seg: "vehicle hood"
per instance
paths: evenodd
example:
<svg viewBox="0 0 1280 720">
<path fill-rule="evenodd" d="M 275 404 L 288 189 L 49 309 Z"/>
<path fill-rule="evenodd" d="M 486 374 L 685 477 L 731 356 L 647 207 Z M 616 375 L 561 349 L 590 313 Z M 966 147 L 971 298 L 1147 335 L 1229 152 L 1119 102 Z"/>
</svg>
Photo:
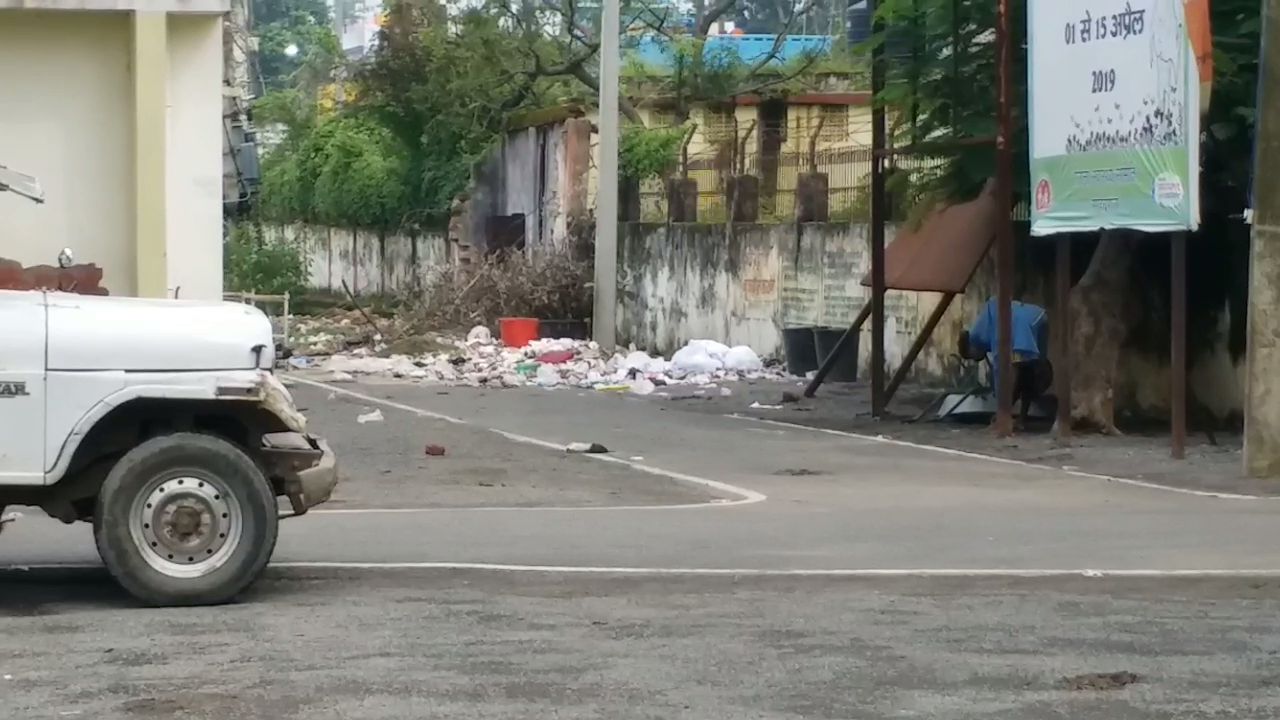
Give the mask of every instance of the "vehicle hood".
<svg viewBox="0 0 1280 720">
<path fill-rule="evenodd" d="M 274 361 L 274 343 L 270 321 L 259 309 L 240 303 L 88 296 L 50 292 L 47 296 L 48 366 L 51 371 L 72 370 L 176 371 L 270 369 Z"/>
</svg>

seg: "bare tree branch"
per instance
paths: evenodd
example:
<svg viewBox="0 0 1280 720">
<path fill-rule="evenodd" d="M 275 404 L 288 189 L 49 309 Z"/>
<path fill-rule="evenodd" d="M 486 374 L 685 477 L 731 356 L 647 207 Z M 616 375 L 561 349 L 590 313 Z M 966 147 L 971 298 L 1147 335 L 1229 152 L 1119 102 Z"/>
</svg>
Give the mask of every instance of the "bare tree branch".
<svg viewBox="0 0 1280 720">
<path fill-rule="evenodd" d="M 805 61 L 792 71 L 772 76 L 755 85 L 744 88 L 739 92 L 742 94 L 757 94 L 769 88 L 786 83 L 807 72 L 817 64 L 820 56 L 815 54 L 806 57 Z"/>
<path fill-rule="evenodd" d="M 643 126 L 643 120 L 638 111 L 624 93 L 620 93 L 619 102 L 619 109 L 623 116 L 632 122 Z M 579 67 L 571 75 L 578 80 L 589 89 L 598 94 L 599 90 L 598 80 L 584 67 Z"/>
<path fill-rule="evenodd" d="M 788 15 L 781 30 L 776 36 L 769 52 L 755 63 L 748 72 L 748 77 L 753 76 L 778 57 L 781 50 L 797 18 L 808 14 L 813 8 L 818 0 L 807 0 L 801 6 L 792 5 Z"/>
<path fill-rule="evenodd" d="M 736 6 L 739 0 L 721 0 L 706 11 L 705 15 L 699 18 L 695 33 L 695 37 L 705 38 L 708 34 L 712 26 L 717 22 L 728 12 Z"/>
</svg>

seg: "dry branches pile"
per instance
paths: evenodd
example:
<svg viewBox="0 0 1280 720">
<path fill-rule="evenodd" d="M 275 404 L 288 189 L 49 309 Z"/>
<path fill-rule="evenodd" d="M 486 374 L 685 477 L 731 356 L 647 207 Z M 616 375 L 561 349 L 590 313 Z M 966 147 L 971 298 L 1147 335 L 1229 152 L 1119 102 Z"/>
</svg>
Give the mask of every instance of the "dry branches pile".
<svg viewBox="0 0 1280 720">
<path fill-rule="evenodd" d="M 428 282 L 418 295 L 408 298 L 400 315 L 402 331 L 407 334 L 461 330 L 477 325 L 495 327 L 500 317 L 530 317 L 542 319 L 587 319 L 591 315 L 592 303 L 591 266 L 567 253 L 539 253 L 531 258 L 519 253 L 493 255 L 470 267 L 465 274 L 456 274 L 451 270 L 442 271 Z"/>
</svg>

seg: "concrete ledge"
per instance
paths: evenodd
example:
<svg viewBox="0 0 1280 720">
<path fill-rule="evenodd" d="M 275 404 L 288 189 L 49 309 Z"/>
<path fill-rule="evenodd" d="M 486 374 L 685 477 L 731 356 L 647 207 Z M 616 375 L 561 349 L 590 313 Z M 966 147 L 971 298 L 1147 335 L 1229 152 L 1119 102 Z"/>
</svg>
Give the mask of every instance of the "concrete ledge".
<svg viewBox="0 0 1280 720">
<path fill-rule="evenodd" d="M 159 12 L 178 14 L 220 14 L 228 12 L 230 8 L 230 0 L 0 0 L 0 10 L 88 11 Z"/>
</svg>

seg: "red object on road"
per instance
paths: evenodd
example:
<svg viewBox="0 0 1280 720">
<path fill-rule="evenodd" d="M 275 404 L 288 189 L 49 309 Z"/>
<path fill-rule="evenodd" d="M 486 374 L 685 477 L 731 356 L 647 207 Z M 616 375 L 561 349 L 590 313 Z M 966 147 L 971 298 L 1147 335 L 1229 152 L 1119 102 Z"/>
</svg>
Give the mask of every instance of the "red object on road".
<svg viewBox="0 0 1280 720">
<path fill-rule="evenodd" d="M 500 337 L 503 344 L 508 347 L 518 348 L 523 347 L 539 337 L 539 320 L 532 318 L 499 318 Z"/>
<path fill-rule="evenodd" d="M 562 351 L 553 351 L 545 353 L 537 357 L 538 362 L 546 364 L 560 364 L 568 362 L 574 359 L 575 355 L 574 351 L 568 350 Z"/>
</svg>

